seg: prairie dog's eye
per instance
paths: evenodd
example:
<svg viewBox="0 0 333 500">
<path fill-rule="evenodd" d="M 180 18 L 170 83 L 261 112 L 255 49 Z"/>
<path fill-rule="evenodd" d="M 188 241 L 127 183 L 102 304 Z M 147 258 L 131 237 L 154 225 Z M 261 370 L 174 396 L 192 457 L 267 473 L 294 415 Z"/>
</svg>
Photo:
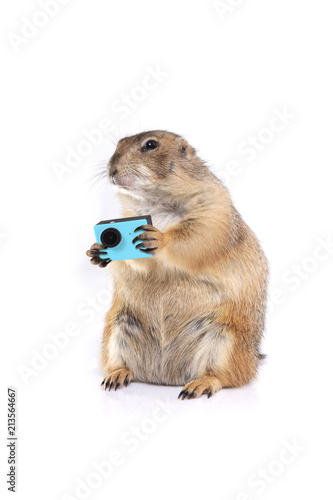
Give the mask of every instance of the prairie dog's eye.
<svg viewBox="0 0 333 500">
<path fill-rule="evenodd" d="M 158 146 L 158 145 L 157 141 L 153 140 L 149 140 L 143 145 L 142 150 L 144 152 L 148 150 L 153 150 L 157 148 Z"/>
</svg>

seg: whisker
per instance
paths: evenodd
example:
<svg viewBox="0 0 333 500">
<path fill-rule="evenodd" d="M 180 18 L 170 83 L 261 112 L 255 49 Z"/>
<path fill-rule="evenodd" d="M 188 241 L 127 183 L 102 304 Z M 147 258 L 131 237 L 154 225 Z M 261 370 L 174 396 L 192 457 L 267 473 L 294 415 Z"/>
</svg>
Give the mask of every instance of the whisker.
<svg viewBox="0 0 333 500">
<path fill-rule="evenodd" d="M 90 168 L 89 172 L 93 177 L 98 176 L 106 176 L 107 174 L 107 164 L 105 163 L 102 165 L 96 165 Z"/>
<path fill-rule="evenodd" d="M 85 184 L 89 184 L 91 189 L 95 187 L 103 182 L 107 180 L 108 177 L 106 168 L 105 170 L 94 172 L 93 172 L 91 176 L 87 179 L 86 178 Z"/>
<path fill-rule="evenodd" d="M 103 132 L 104 137 L 115 146 L 117 145 L 118 141 L 117 137 L 116 136 L 113 132 L 105 130 Z"/>
</svg>

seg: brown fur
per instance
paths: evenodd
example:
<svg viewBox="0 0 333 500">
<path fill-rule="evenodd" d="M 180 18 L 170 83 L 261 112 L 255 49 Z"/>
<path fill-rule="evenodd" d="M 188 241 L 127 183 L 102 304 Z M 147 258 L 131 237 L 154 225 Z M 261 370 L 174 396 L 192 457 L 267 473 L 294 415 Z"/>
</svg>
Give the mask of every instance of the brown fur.
<svg viewBox="0 0 333 500">
<path fill-rule="evenodd" d="M 268 273 L 267 261 L 256 237 L 234 207 L 227 189 L 209 170 L 196 154 L 195 150 L 181 137 L 164 131 L 153 131 L 122 139 L 108 165 L 109 178 L 118 186 L 123 208 L 123 217 L 151 214 L 154 227 L 144 226 L 145 232 L 135 239 L 141 249 L 153 253 L 153 258 L 112 262 L 108 267 L 112 272 L 115 290 L 112 307 L 107 315 L 102 348 L 102 366 L 108 380 L 114 380 L 114 372 L 122 382 L 125 373 L 128 380 L 170 385 L 185 385 L 180 397 L 193 398 L 205 393 L 210 396 L 223 387 L 237 387 L 247 383 L 256 375 L 260 358 L 260 343 L 264 327 Z M 141 150 L 148 139 L 157 141 L 158 147 L 153 150 Z M 95 253 L 89 253 L 94 263 L 101 264 Z"/>
</svg>

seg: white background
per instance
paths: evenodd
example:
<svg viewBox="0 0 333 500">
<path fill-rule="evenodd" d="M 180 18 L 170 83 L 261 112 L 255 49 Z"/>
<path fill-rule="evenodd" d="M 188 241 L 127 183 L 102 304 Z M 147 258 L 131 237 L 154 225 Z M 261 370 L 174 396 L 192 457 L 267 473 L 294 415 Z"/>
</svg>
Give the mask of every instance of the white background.
<svg viewBox="0 0 333 500">
<path fill-rule="evenodd" d="M 22 0 L 1 5 L 1 53 L 2 57 L 0 226 L 2 370 L 1 415 L 1 481 L 4 492 L 7 471 L 6 428 L 6 386 L 16 387 L 18 418 L 17 499 L 117 498 L 247 500 L 257 499 L 328 498 L 331 487 L 332 414 L 329 405 L 332 346 L 332 287 L 333 249 L 323 246 L 322 241 L 332 240 L 332 6 L 330 1 L 250 0 L 223 2 L 230 10 L 219 15 L 212 1 L 182 0 L 70 1 L 49 18 L 41 15 L 40 2 Z M 167 129 L 183 135 L 227 184 L 237 208 L 259 237 L 271 265 L 270 308 L 263 351 L 269 354 L 257 380 L 245 388 L 222 391 L 209 400 L 176 401 L 180 389 L 133 383 L 126 389 L 111 393 L 100 391 L 99 346 L 108 299 L 109 272 L 91 266 L 85 252 L 94 241 L 93 226 L 97 221 L 121 214 L 111 187 L 102 182 L 94 185 L 94 174 L 102 169 L 115 149 L 107 134 L 60 177 L 55 173 L 55 162 L 65 164 L 69 148 L 77 148 L 86 131 L 97 129 L 105 117 L 114 124 L 116 138 L 154 128 Z M 239 150 L 243 142 L 258 135 L 269 140 L 251 160 Z M 275 110 L 294 116 L 282 131 L 266 135 Z M 118 450 L 122 458 L 105 479 L 96 474 L 96 465 L 106 461 Z M 68 329 L 75 322 L 77 336 L 61 335 L 66 347 L 47 351 L 51 336 Z M 32 369 L 36 353 L 55 355 L 24 377 L 22 370 Z M 132 108 L 118 110 L 125 93 L 131 96 Z M 146 76 L 152 69 L 164 74 L 156 84 Z M 227 176 L 231 161 L 237 161 L 237 168 Z M 44 27 L 27 28 L 27 19 Z M 141 87 L 149 81 L 151 90 Z M 287 448 L 294 445 L 294 455 Z"/>
</svg>

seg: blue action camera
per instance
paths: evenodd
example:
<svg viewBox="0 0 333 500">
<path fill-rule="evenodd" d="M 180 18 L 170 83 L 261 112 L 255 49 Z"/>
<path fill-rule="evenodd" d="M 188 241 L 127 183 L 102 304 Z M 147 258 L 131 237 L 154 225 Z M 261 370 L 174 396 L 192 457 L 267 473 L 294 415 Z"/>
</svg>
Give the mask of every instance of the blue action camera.
<svg viewBox="0 0 333 500">
<path fill-rule="evenodd" d="M 101 258 L 110 259 L 114 261 L 133 259 L 147 258 L 152 257 L 152 255 L 144 252 L 137 248 L 133 241 L 134 237 L 144 232 L 143 230 L 133 232 L 142 225 L 152 225 L 151 215 L 146 216 L 134 217 L 130 218 L 116 219 L 102 221 L 94 226 L 94 230 L 97 243 L 101 243 L 105 248 L 106 254 L 100 256 Z"/>
</svg>

